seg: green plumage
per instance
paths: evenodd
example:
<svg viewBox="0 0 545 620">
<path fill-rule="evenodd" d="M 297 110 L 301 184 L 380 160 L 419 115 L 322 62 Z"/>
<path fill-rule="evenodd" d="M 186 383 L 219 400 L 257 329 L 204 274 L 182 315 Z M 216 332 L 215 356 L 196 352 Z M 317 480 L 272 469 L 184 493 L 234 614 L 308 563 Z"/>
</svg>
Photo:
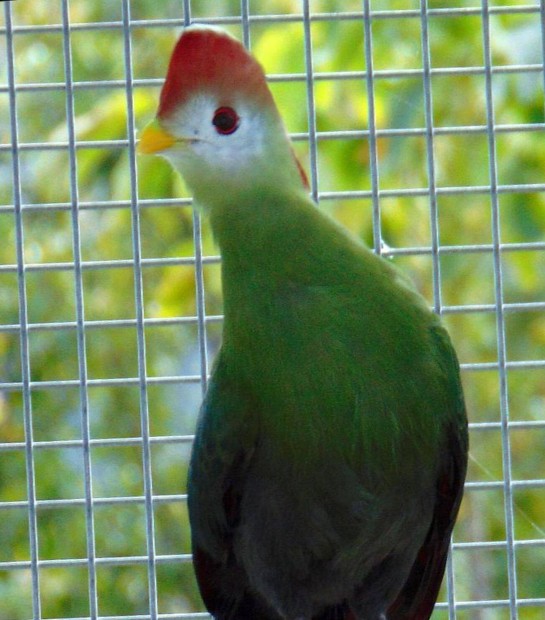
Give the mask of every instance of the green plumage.
<svg viewBox="0 0 545 620">
<path fill-rule="evenodd" d="M 401 434 L 409 432 L 422 435 L 418 448 L 429 455 L 429 445 L 436 445 L 442 423 L 448 415 L 447 399 L 452 396 L 445 393 L 437 357 L 445 352 L 438 350 L 436 336 L 443 328 L 399 272 L 355 241 L 300 194 L 262 189 L 259 208 L 255 209 L 255 195 L 237 197 L 237 204 L 212 214 L 212 224 L 222 252 L 225 311 L 224 335 L 221 359 L 228 360 L 237 378 L 259 393 L 261 406 L 271 410 L 256 422 L 272 436 L 278 436 L 281 450 L 292 450 L 294 459 L 314 450 L 320 458 L 324 451 L 340 451 L 356 464 L 363 451 L 374 450 L 390 457 L 392 466 L 404 460 Z M 432 368 L 434 375 L 426 378 L 426 393 L 423 399 L 422 381 Z M 403 420 L 403 411 L 415 411 Z M 445 412 L 437 413 L 439 401 Z M 400 410 L 400 389 L 404 404 Z"/>
<path fill-rule="evenodd" d="M 270 599 L 289 619 L 316 617 L 317 611 L 349 601 L 362 578 L 391 556 L 394 566 L 383 570 L 389 584 L 369 583 L 378 600 L 352 603 L 358 618 L 378 618 L 396 598 L 433 522 L 439 478 L 451 480 L 446 500 L 457 505 L 465 467 L 466 423 L 457 362 L 446 332 L 403 276 L 391 264 L 375 256 L 321 212 L 299 191 L 271 191 L 263 186 L 256 204 L 255 194 L 238 194 L 235 202 L 212 212 L 212 225 L 222 253 L 225 308 L 224 336 L 196 437 L 190 480 L 190 508 L 194 523 L 206 526 L 194 534 L 196 548 L 225 563 L 238 539 L 241 548 L 234 555 L 247 566 L 244 583 L 267 581 L 267 569 L 275 565 L 282 575 L 272 581 Z M 454 518 L 451 514 L 441 542 L 444 554 Z M 442 563 L 431 572 L 439 587 Z M 312 599 L 312 593 L 319 593 L 318 600 L 303 606 L 299 599 Z M 275 601 L 273 592 L 282 592 L 283 600 Z M 336 581 L 348 586 L 341 592 Z M 426 616 L 400 615 L 406 619 Z"/>
</svg>

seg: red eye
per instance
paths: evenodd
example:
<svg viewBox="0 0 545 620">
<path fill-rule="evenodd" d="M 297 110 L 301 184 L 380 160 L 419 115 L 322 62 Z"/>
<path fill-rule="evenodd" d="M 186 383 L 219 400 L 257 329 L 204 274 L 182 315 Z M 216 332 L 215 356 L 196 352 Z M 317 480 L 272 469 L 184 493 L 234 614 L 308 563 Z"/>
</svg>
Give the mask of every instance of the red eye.
<svg viewBox="0 0 545 620">
<path fill-rule="evenodd" d="M 212 122 L 219 134 L 228 135 L 236 131 L 239 125 L 240 120 L 235 110 L 229 107 L 220 107 L 214 112 L 214 116 Z"/>
</svg>

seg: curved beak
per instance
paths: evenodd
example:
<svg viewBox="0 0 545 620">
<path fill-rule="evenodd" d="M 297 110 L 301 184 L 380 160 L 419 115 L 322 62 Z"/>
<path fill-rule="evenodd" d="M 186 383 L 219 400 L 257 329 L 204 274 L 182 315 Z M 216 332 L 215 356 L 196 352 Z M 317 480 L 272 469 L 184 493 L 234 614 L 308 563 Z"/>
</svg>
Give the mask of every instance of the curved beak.
<svg viewBox="0 0 545 620">
<path fill-rule="evenodd" d="M 173 136 L 161 127 L 157 119 L 153 119 L 142 131 L 137 148 L 137 152 L 141 154 L 154 154 L 163 152 L 173 146 L 178 140 Z"/>
</svg>

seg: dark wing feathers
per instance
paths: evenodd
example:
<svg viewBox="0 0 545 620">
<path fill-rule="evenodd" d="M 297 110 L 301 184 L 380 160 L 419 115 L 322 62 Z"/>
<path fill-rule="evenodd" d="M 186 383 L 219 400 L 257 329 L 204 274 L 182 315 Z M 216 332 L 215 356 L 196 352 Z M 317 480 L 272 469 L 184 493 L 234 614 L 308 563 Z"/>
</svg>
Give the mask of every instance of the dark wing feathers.
<svg viewBox="0 0 545 620">
<path fill-rule="evenodd" d="M 445 429 L 445 438 L 442 454 L 443 461 L 438 474 L 436 489 L 436 499 L 432 521 L 426 538 L 417 556 L 406 583 L 387 613 L 388 620 L 428 620 L 432 613 L 443 578 L 448 553 L 451 534 L 462 498 L 467 466 L 468 442 L 467 420 L 457 358 L 446 331 L 442 327 L 436 326 L 430 332 L 436 343 L 437 360 L 447 379 L 452 413 L 449 426 Z"/>
<path fill-rule="evenodd" d="M 277 613 L 256 593 L 251 590 L 246 572 L 238 563 L 233 552 L 233 531 L 239 522 L 240 516 L 240 503 L 242 488 L 242 472 L 244 460 L 242 454 L 235 462 L 231 471 L 225 480 L 223 502 L 228 524 L 230 528 L 223 541 L 226 551 L 225 561 L 217 562 L 208 554 L 196 545 L 193 546 L 193 564 L 200 592 L 207 608 L 216 620 L 281 620 Z"/>
<path fill-rule="evenodd" d="M 432 613 L 443 578 L 449 547 L 450 537 L 462 498 L 466 467 L 467 437 L 464 429 L 453 429 L 445 450 L 445 462 L 437 482 L 437 495 L 433 518 L 426 538 L 419 552 L 406 582 L 394 603 L 390 607 L 387 614 L 388 620 L 428 620 Z"/>
<path fill-rule="evenodd" d="M 259 595 L 253 593 L 249 590 L 247 577 L 243 570 L 230 559 L 227 563 L 217 563 L 205 552 L 198 547 L 193 549 L 193 563 L 201 594 L 207 608 L 216 620 L 281 620 L 279 616 L 272 610 Z"/>
<path fill-rule="evenodd" d="M 462 497 L 466 466 L 467 438 L 463 429 L 452 429 L 445 451 L 446 458 L 437 482 L 437 496 L 434 514 L 426 539 L 420 550 L 406 582 L 394 603 L 390 606 L 387 616 L 388 620 L 428 620 L 432 613 L 443 577 L 449 546 L 450 536 Z M 247 576 L 234 557 L 229 541 L 225 541 L 229 546 L 229 555 L 225 563 L 214 562 L 207 553 L 197 547 L 193 549 L 194 566 L 202 597 L 207 607 L 217 620 L 280 620 L 279 616 L 258 594 L 251 591 Z M 240 487 L 227 486 L 225 490 L 224 503 L 230 524 L 237 524 Z M 327 609 L 313 620 L 356 620 L 345 602 Z M 235 474 L 234 478 L 240 483 L 239 477 Z"/>
<path fill-rule="evenodd" d="M 387 620 L 429 620 L 432 613 L 443 577 L 449 547 L 450 537 L 462 498 L 467 462 L 468 441 L 466 417 L 456 357 L 445 332 L 439 328 L 434 333 L 438 347 L 439 361 L 450 381 L 451 399 L 454 414 L 447 430 L 442 454 L 443 461 L 438 473 L 436 488 L 436 499 L 432 521 L 425 540 L 415 560 L 408 578 L 396 599 L 387 611 Z M 237 560 L 233 551 L 233 534 L 240 520 L 240 506 L 248 460 L 244 452 L 240 452 L 234 459 L 224 479 L 222 500 L 227 526 L 222 544 L 225 554 L 221 561 L 215 560 L 194 541 L 193 552 L 194 567 L 202 597 L 208 609 L 216 620 L 282 620 L 276 611 L 257 593 L 252 590 L 247 574 Z M 358 620 L 345 601 L 324 610 L 311 620 Z"/>
</svg>

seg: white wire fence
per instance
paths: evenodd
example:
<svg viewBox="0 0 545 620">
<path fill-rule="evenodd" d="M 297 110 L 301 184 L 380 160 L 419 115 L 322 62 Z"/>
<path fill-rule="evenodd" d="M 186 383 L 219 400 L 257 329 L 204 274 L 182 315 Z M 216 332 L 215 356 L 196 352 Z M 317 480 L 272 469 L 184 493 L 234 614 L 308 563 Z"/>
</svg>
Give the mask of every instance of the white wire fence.
<svg viewBox="0 0 545 620">
<path fill-rule="evenodd" d="M 444 586 L 433 619 L 534 620 L 545 614 L 545 485 L 543 448 L 545 436 L 545 71 L 545 2 L 474 2 L 247 0 L 205 1 L 2 2 L 0 101 L 0 619 L 206 618 L 192 575 L 184 480 L 195 417 L 221 331 L 219 260 L 206 220 L 192 211 L 189 194 L 163 161 L 135 158 L 137 132 L 153 114 L 174 37 L 181 27 L 194 21 L 222 25 L 241 38 L 265 66 L 273 92 L 309 174 L 313 198 L 386 257 L 402 265 L 447 323 L 461 359 L 471 425 L 471 462 L 464 502 L 455 532 Z"/>
</svg>

